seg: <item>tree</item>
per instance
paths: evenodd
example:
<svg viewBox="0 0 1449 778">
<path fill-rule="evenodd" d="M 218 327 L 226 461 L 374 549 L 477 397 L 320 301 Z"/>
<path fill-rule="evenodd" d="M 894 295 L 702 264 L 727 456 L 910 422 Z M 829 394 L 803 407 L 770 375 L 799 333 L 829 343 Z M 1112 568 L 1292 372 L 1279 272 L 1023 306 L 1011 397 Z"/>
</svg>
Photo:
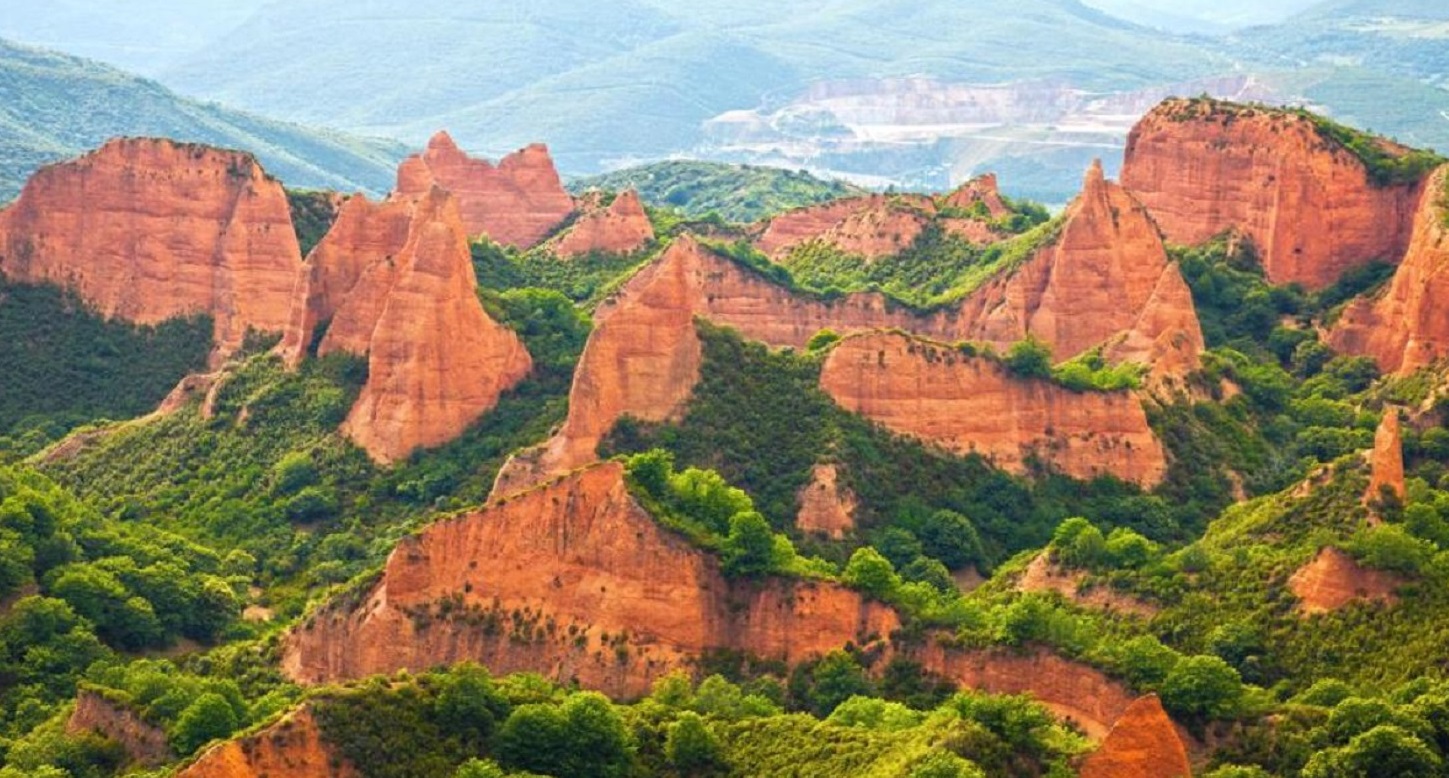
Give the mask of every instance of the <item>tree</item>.
<svg viewBox="0 0 1449 778">
<path fill-rule="evenodd" d="M 817 716 L 826 717 L 840 704 L 853 696 L 870 696 L 872 688 L 862 668 L 850 654 L 837 649 L 820 660 L 811 673 L 812 686 L 810 694 L 810 707 Z"/>
<path fill-rule="evenodd" d="M 665 753 L 671 764 L 682 775 L 699 775 L 710 774 L 724 767 L 721 747 L 717 738 L 698 714 L 686 711 L 668 728 L 665 744 Z"/>
<path fill-rule="evenodd" d="M 525 704 L 516 708 L 500 728 L 496 740 L 496 753 L 504 765 L 554 776 L 587 775 L 611 778 L 627 774 L 632 758 L 632 750 L 627 729 L 607 699 L 596 693 L 585 692 L 572 695 L 560 706 L 544 703 Z"/>
<path fill-rule="evenodd" d="M 1043 379 L 1051 377 L 1052 354 L 1050 346 L 1039 340 L 1033 335 L 1028 335 L 1025 339 L 1012 345 L 1004 361 L 1007 367 L 1016 376 Z"/>
<path fill-rule="evenodd" d="M 841 576 L 842 582 L 883 601 L 890 601 L 901 586 L 901 580 L 889 561 L 872 547 L 865 546 L 856 550 L 850 558 Z"/>
<path fill-rule="evenodd" d="M 657 499 L 663 499 L 667 493 L 669 479 L 673 472 L 674 462 L 672 454 L 666 450 L 656 448 L 630 457 L 627 463 L 627 470 L 637 484 L 649 494 Z"/>
<path fill-rule="evenodd" d="M 505 778 L 506 773 L 494 761 L 472 758 L 460 765 L 454 774 L 452 778 Z"/>
<path fill-rule="evenodd" d="M 944 509 L 933 512 L 922 521 L 917 533 L 922 545 L 924 553 L 939 560 L 950 569 L 959 570 L 972 565 L 982 567 L 986 560 L 982 542 L 977 530 L 968 518 L 953 511 Z"/>
<path fill-rule="evenodd" d="M 985 774 L 977 765 L 949 751 L 938 750 L 930 753 L 911 766 L 908 778 L 984 778 Z"/>
<path fill-rule="evenodd" d="M 1180 656 L 1177 652 L 1161 643 L 1156 637 L 1149 635 L 1142 635 L 1123 642 L 1119 644 L 1117 656 L 1123 673 L 1134 686 L 1145 688 L 1157 688 L 1178 663 Z"/>
<path fill-rule="evenodd" d="M 506 699 L 496 690 L 486 669 L 476 664 L 466 663 L 439 677 L 440 688 L 434 703 L 434 709 L 439 727 L 447 734 L 458 737 L 465 746 L 477 750 L 482 750 L 493 731 L 497 720 L 506 717 L 509 707 Z"/>
<path fill-rule="evenodd" d="M 1222 718 L 1236 714 L 1243 692 L 1239 672 L 1217 656 L 1198 655 L 1182 659 L 1167 675 L 1162 684 L 1161 693 L 1162 702 L 1168 709 L 1184 715 L 1202 718 Z"/>
<path fill-rule="evenodd" d="M 1308 762 L 1301 773 L 1304 778 L 1413 778 L 1438 774 L 1442 761 L 1426 744 L 1404 729 L 1391 725 L 1380 725 L 1354 737 L 1347 746 L 1318 752 Z"/>
<path fill-rule="evenodd" d="M 189 754 L 214 739 L 225 738 L 238 728 L 240 723 L 231 704 L 218 693 L 207 692 L 198 696 L 179 716 L 171 734 L 172 745 L 179 754 Z"/>
<path fill-rule="evenodd" d="M 752 510 L 735 514 L 729 521 L 729 532 L 721 547 L 723 559 L 722 567 L 726 575 L 734 577 L 758 577 L 771 572 L 775 566 L 775 542 L 771 527 L 761 514 Z"/>
</svg>

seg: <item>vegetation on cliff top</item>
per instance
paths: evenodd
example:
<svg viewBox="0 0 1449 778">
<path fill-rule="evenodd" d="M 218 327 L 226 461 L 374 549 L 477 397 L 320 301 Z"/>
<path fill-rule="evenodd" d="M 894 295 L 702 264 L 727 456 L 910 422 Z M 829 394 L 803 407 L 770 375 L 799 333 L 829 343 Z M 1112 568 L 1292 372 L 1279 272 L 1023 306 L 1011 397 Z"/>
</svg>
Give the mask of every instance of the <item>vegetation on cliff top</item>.
<svg viewBox="0 0 1449 778">
<path fill-rule="evenodd" d="M 619 191 L 632 188 L 650 205 L 677 209 L 688 217 L 700 217 L 715 214 L 730 222 L 751 223 L 787 210 L 866 193 L 862 189 L 841 181 L 821 179 L 805 171 L 792 171 L 779 168 L 697 161 L 669 160 L 570 181 L 569 188 L 576 193 L 592 189 Z"/>
</svg>

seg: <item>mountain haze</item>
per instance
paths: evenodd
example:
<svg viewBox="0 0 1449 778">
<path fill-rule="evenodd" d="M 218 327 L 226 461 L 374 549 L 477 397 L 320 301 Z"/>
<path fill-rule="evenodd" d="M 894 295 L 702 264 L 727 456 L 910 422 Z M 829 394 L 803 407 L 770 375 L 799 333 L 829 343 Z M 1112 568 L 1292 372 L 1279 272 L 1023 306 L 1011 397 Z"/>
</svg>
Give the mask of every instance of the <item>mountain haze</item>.
<svg viewBox="0 0 1449 778">
<path fill-rule="evenodd" d="M 9 199 L 37 166 L 88 150 L 114 136 L 157 136 L 253 151 L 271 171 L 293 186 L 381 192 L 391 188 L 394 165 L 406 152 L 398 143 L 309 128 L 182 98 L 154 81 L 136 77 L 96 62 L 0 40 L 0 199 Z"/>
</svg>

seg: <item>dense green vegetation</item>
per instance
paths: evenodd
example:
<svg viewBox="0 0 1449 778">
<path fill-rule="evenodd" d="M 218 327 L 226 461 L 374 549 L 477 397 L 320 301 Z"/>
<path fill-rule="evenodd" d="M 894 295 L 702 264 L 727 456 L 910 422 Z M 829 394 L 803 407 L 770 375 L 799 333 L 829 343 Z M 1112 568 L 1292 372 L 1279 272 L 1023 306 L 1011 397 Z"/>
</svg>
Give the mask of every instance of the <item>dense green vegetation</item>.
<svg viewBox="0 0 1449 778">
<path fill-rule="evenodd" d="M 130 418 L 152 410 L 183 376 L 204 366 L 211 346 L 212 324 L 209 317 L 178 318 L 153 326 L 135 326 L 119 320 L 109 320 L 88 308 L 75 293 L 50 284 L 31 285 L 9 281 L 0 275 L 0 373 L 4 378 L 0 399 L 0 457 L 8 447 L 25 451 L 34 446 L 24 439 L 51 440 L 75 425 L 100 418 Z M 15 435 L 19 440 L 6 445 L 5 435 Z"/>
<path fill-rule="evenodd" d="M 635 188 L 643 201 L 654 206 L 677 209 L 688 217 L 700 217 L 715 213 L 729 222 L 750 223 L 790 209 L 825 202 L 843 197 L 864 194 L 864 190 L 843 182 L 818 178 L 805 171 L 791 171 L 778 168 L 696 161 L 670 160 L 573 180 L 569 186 L 575 193 L 595 188 L 613 191 Z"/>
<path fill-rule="evenodd" d="M 486 289 L 502 291 L 511 290 L 544 289 L 557 292 L 573 302 L 592 307 L 646 263 L 656 253 L 652 247 L 638 253 L 625 255 L 609 254 L 592 254 L 564 261 L 543 248 L 525 251 L 499 245 L 485 239 L 472 245 L 472 257 L 479 284 Z"/>
<path fill-rule="evenodd" d="M 966 693 L 943 696 L 919 708 L 868 696 L 874 690 L 849 655 L 840 652 L 825 659 L 799 683 L 766 677 L 739 686 L 715 674 L 696 685 L 682 672 L 663 677 L 645 699 L 627 706 L 614 705 L 599 694 L 563 690 L 534 675 L 517 675 L 493 680 L 482 668 L 466 665 L 413 678 L 381 679 L 351 689 L 319 692 L 312 704 L 327 737 L 370 778 L 428 775 L 484 776 L 523 772 L 551 775 L 697 775 L 746 776 L 788 773 L 801 775 L 1028 776 L 1066 769 L 1067 759 L 1085 749 L 1084 742 L 1064 729 L 1042 708 L 1023 697 L 995 697 Z"/>
<path fill-rule="evenodd" d="M 1027 232 L 1016 239 L 983 246 L 949 233 L 943 225 L 932 221 L 901 254 L 873 261 L 843 252 L 833 244 L 811 241 L 794 248 L 780 262 L 798 285 L 827 295 L 861 291 L 879 291 L 894 299 L 921 309 L 940 307 L 960 300 L 991 277 L 1024 261 L 1037 248 L 1052 241 L 1060 230 L 1061 222 L 1047 222 L 1045 211 L 1034 210 L 1022 211 L 1022 226 Z"/>
<path fill-rule="evenodd" d="M 991 467 L 978 457 L 955 457 L 930 448 L 912 439 L 890 434 L 860 417 L 841 410 L 817 387 L 821 354 L 773 350 L 741 340 L 735 332 L 700 323 L 705 354 L 700 383 L 678 424 L 654 425 L 622 419 L 602 448 L 608 453 L 637 452 L 658 446 L 671 452 L 678 464 L 714 470 L 751 495 L 758 509 L 777 530 L 792 530 L 798 495 L 817 461 L 839 462 L 842 480 L 858 498 L 858 538 L 842 547 L 808 547 L 841 563 L 855 546 L 893 528 L 914 537 L 921 534 L 939 511 L 952 511 L 982 535 L 982 550 L 949 561 L 954 570 L 973 564 L 985 570 L 1019 550 L 1045 543 L 1058 521 L 1075 514 L 1088 514 L 1112 526 L 1131 526 L 1159 540 L 1188 537 L 1207 519 L 1198 505 L 1182 506 L 1110 478 L 1084 483 L 1042 472 L 1033 480 L 1013 477 Z"/>
<path fill-rule="evenodd" d="M 306 257 L 325 235 L 335 221 L 341 200 L 334 192 L 288 189 L 286 193 L 290 209 L 293 224 L 296 231 L 302 255 Z"/>
</svg>

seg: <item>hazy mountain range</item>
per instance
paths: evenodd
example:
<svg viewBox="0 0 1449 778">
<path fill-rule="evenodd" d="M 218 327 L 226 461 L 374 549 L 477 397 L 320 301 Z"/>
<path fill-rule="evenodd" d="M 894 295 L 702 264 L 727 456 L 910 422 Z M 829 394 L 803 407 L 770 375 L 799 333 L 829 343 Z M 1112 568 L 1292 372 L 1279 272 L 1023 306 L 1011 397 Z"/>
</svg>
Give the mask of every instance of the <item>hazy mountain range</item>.
<svg viewBox="0 0 1449 778">
<path fill-rule="evenodd" d="M 1278 3 L 1128 0 L 993 0 L 973 4 L 892 0 L 805 0 L 785 6 L 754 0 L 731 0 L 699 10 L 657 0 L 459 3 L 332 0 L 179 4 L 152 0 L 118 6 L 97 0 L 19 1 L 0 23 L 0 35 L 104 59 L 146 74 L 182 94 L 285 120 L 418 144 L 444 126 L 470 151 L 496 157 L 534 140 L 547 141 L 566 173 L 593 173 L 675 155 L 810 169 L 867 183 L 942 188 L 986 169 L 998 169 L 1008 190 L 1049 200 L 1065 198 L 1092 157 L 1103 157 L 1111 172 L 1130 120 L 1163 95 L 1188 93 L 1306 105 L 1415 144 L 1448 149 L 1449 7 L 1425 0 L 1290 0 Z"/>
</svg>

